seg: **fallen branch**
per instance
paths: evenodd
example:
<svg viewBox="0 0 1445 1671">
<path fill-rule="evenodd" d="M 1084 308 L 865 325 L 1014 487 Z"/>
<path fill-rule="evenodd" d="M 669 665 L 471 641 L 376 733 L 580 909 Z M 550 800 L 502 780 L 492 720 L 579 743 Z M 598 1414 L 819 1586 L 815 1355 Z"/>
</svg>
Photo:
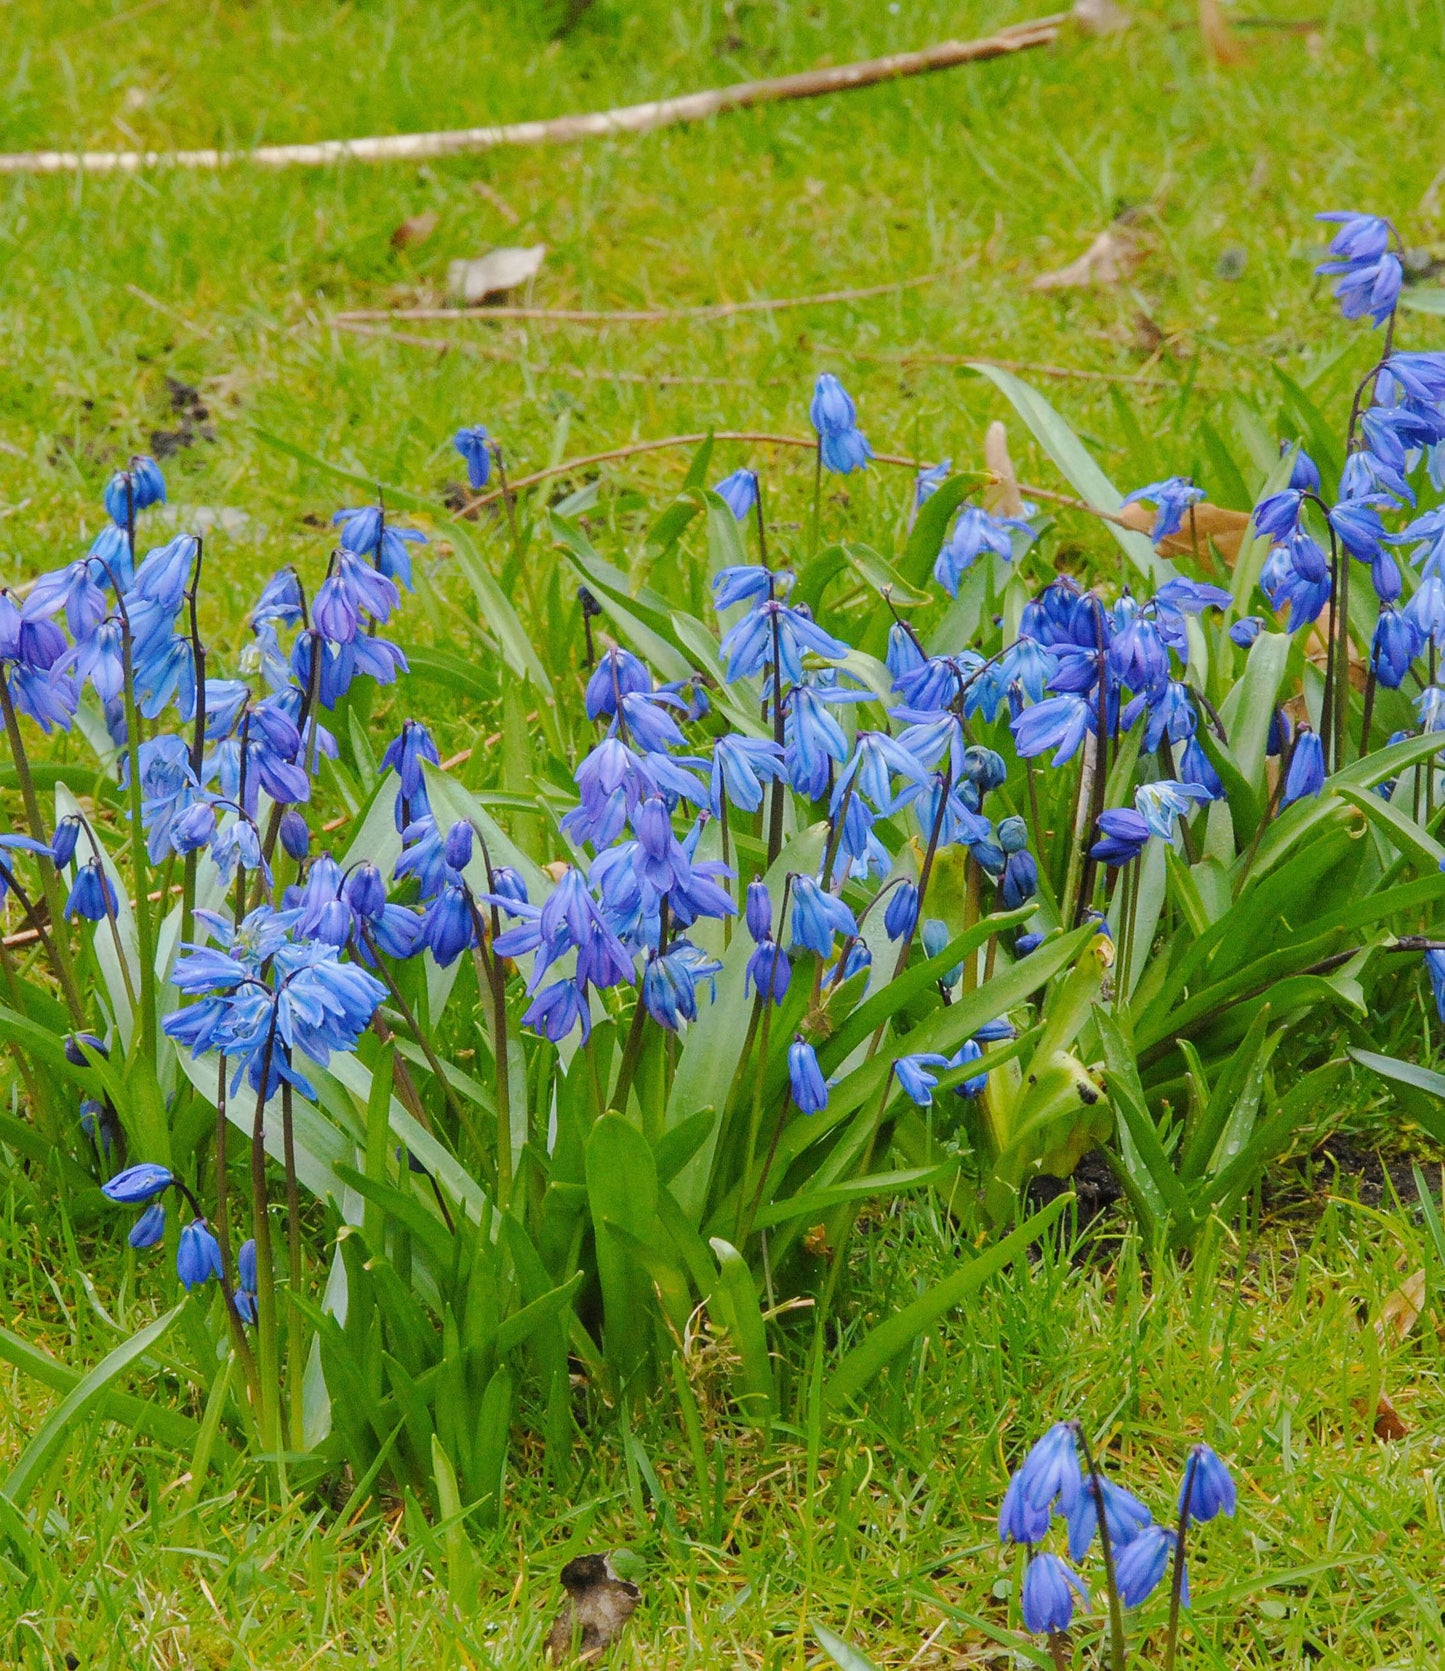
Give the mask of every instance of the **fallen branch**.
<svg viewBox="0 0 1445 1671">
<path fill-rule="evenodd" d="M 597 325 L 669 322 L 674 320 L 717 319 L 745 313 L 768 312 L 862 300 L 928 284 L 946 275 L 931 273 L 887 283 L 804 296 L 754 299 L 735 302 L 641 309 L 599 310 L 521 306 L 421 307 L 345 310 L 334 315 L 334 322 L 347 325 L 359 322 L 410 321 L 444 321 L 466 319 Z"/>
<path fill-rule="evenodd" d="M 649 131 L 758 105 L 821 96 L 991 59 L 1054 43 L 1070 14 L 1060 13 L 1009 27 L 979 40 L 942 42 L 924 49 L 587 114 L 457 130 L 263 146 L 247 150 L 198 149 L 174 151 L 33 151 L 0 155 L 0 173 L 88 173 L 131 172 L 161 165 L 212 170 L 243 161 L 266 167 L 321 166 L 343 161 L 420 160 L 505 147 L 554 144 Z"/>
</svg>

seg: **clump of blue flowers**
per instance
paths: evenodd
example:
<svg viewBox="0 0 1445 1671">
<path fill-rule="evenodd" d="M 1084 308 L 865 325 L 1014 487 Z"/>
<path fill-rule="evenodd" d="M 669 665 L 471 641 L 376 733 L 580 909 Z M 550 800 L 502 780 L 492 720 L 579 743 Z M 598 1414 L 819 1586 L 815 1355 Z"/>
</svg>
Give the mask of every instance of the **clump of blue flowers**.
<svg viewBox="0 0 1445 1671">
<path fill-rule="evenodd" d="M 1063 1647 L 1078 1610 L 1092 1607 L 1089 1588 L 1076 1571 L 1098 1542 L 1102 1583 L 1110 1613 L 1109 1662 L 1114 1671 L 1125 1665 L 1124 1609 L 1136 1609 L 1149 1599 L 1172 1569 L 1169 1620 L 1162 1665 L 1172 1669 L 1182 1609 L 1191 1605 L 1186 1550 L 1190 1528 L 1236 1512 L 1236 1488 L 1227 1466 L 1209 1446 L 1197 1443 L 1188 1454 L 1171 1525 L 1160 1525 L 1141 1499 L 1099 1470 L 1079 1422 L 1059 1422 L 1035 1443 L 1011 1478 L 998 1517 L 1000 1540 L 1025 1548 L 1026 1560 L 1021 1596 L 1021 1615 L 1027 1631 L 1046 1637 L 1057 1664 L 1068 1664 Z M 1041 1547 L 1056 1519 L 1063 1525 L 1069 1560 Z"/>
</svg>

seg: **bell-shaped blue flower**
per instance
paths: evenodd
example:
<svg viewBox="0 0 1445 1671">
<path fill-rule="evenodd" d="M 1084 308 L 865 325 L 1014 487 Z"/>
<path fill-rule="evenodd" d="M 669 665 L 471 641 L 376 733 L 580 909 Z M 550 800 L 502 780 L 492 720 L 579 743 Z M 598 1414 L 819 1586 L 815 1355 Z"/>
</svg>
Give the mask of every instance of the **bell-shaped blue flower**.
<svg viewBox="0 0 1445 1671">
<path fill-rule="evenodd" d="M 1219 1515 L 1234 1516 L 1237 1496 L 1235 1484 L 1225 1464 L 1209 1446 L 1201 1444 L 1192 1448 L 1179 1494 L 1179 1512 L 1188 1522 L 1205 1523 Z"/>
<path fill-rule="evenodd" d="M 1026 1629 L 1036 1634 L 1054 1635 L 1067 1630 L 1073 1618 L 1076 1595 L 1087 1608 L 1089 1604 L 1088 1593 L 1080 1580 L 1064 1561 L 1052 1552 L 1038 1552 L 1029 1560 L 1022 1589 L 1021 1610 Z"/>
<path fill-rule="evenodd" d="M 716 483 L 713 490 L 724 502 L 737 521 L 742 522 L 754 508 L 758 497 L 758 477 L 754 472 L 745 468 L 740 468 Z"/>
<path fill-rule="evenodd" d="M 1141 1605 L 1155 1589 L 1163 1578 L 1176 1543 L 1174 1532 L 1151 1524 L 1119 1550 L 1115 1557 L 1115 1575 L 1119 1596 L 1126 1607 Z"/>
<path fill-rule="evenodd" d="M 223 1273 L 219 1245 L 204 1219 L 194 1219 L 181 1230 L 177 1252 L 177 1274 L 183 1286 L 188 1290 L 203 1285 L 213 1277 L 219 1279 Z"/>
<path fill-rule="evenodd" d="M 1315 732 L 1302 724 L 1295 739 L 1280 805 L 1282 809 L 1303 798 L 1311 798 L 1319 795 L 1325 782 L 1325 770 L 1322 741 Z"/>
<path fill-rule="evenodd" d="M 1083 1486 L 1067 1518 L 1069 1550 L 1072 1559 L 1077 1562 L 1083 1561 L 1097 1532 L 1098 1508 L 1093 1486 L 1096 1482 L 1103 1498 L 1107 1528 L 1112 1549 L 1117 1552 L 1154 1521 L 1151 1512 L 1137 1497 L 1105 1476 L 1096 1475 L 1083 1480 Z"/>
<path fill-rule="evenodd" d="M 92 859 L 78 869 L 64 907 L 64 914 L 67 918 L 77 915 L 91 921 L 99 921 L 117 910 L 118 904 L 114 887 L 96 860 Z"/>
<path fill-rule="evenodd" d="M 769 938 L 757 945 L 748 962 L 745 972 L 745 995 L 754 989 L 759 997 L 776 1005 L 781 1004 L 787 993 L 791 978 L 791 964 L 788 955 L 776 942 Z"/>
<path fill-rule="evenodd" d="M 914 931 L 917 918 L 919 896 L 916 884 L 905 880 L 895 886 L 886 906 L 884 916 L 884 928 L 890 940 L 901 940 Z"/>
<path fill-rule="evenodd" d="M 832 955 L 834 934 L 857 935 L 857 926 L 852 913 L 841 899 L 824 891 L 810 876 L 800 876 L 794 879 L 791 930 L 794 951 L 801 947 L 814 951 L 823 959 Z"/>
<path fill-rule="evenodd" d="M 488 432 L 481 424 L 458 429 L 453 438 L 453 447 L 467 465 L 469 485 L 474 492 L 482 490 L 488 484 L 491 468 L 491 454 Z"/>
<path fill-rule="evenodd" d="M 153 1201 L 139 1217 L 129 1231 L 127 1239 L 130 1246 L 137 1250 L 148 1249 L 158 1244 L 164 1237 L 166 1220 L 166 1209 L 163 1201 Z"/>
<path fill-rule="evenodd" d="M 805 1114 L 814 1114 L 826 1108 L 828 1103 L 828 1089 L 821 1072 L 813 1046 L 798 1034 L 788 1049 L 788 1064 L 791 1093 L 795 1105 Z"/>
<path fill-rule="evenodd" d="M 755 942 L 760 943 L 770 937 L 772 924 L 772 907 L 770 894 L 766 884 L 759 878 L 755 878 L 748 886 L 746 898 L 745 921 L 749 932 Z"/>
</svg>

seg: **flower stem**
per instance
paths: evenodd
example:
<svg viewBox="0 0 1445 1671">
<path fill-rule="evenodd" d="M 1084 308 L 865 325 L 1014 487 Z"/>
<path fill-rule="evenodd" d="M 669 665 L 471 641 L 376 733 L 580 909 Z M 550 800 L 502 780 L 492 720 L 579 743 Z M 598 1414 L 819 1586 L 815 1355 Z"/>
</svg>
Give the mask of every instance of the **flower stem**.
<svg viewBox="0 0 1445 1671">
<path fill-rule="evenodd" d="M 1184 1583 L 1188 1520 L 1198 1461 L 1197 1456 L 1191 1452 L 1182 1493 L 1172 1571 L 1169 1621 L 1163 1660 L 1162 1671 L 1173 1671 L 1175 1657 Z"/>
<path fill-rule="evenodd" d="M 817 443 L 816 450 L 810 533 L 808 550 L 810 559 L 816 553 L 819 539 L 822 472 L 822 442 L 820 437 Z"/>
<path fill-rule="evenodd" d="M 289 1285 L 287 1313 L 287 1381 L 290 1403 L 291 1442 L 299 1449 L 303 1444 L 304 1412 L 304 1379 L 306 1344 L 306 1324 L 299 1304 L 303 1278 L 299 1189 L 295 1159 L 292 1087 L 288 1079 L 281 1086 L 285 1180 L 287 1204 L 288 1269 Z"/>
<path fill-rule="evenodd" d="M 1122 1607 L 1117 1585 L 1114 1556 L 1101 1480 L 1095 1465 L 1091 1450 L 1081 1423 L 1073 1423 L 1074 1429 L 1084 1455 L 1090 1489 L 1094 1499 L 1110 1612 L 1110 1634 L 1109 1657 L 1110 1671 L 1125 1671 L 1125 1642 Z"/>
<path fill-rule="evenodd" d="M 257 1255 L 257 1340 L 260 1398 L 259 1421 L 262 1444 L 279 1458 L 284 1444 L 281 1420 L 275 1276 L 268 1207 L 265 1144 L 265 1113 L 277 1024 L 275 1004 L 263 1054 L 252 1129 L 250 1167 L 252 1198 L 252 1229 Z"/>
<path fill-rule="evenodd" d="M 79 996 L 69 947 L 59 930 L 64 920 L 64 905 L 58 872 L 51 858 L 41 858 L 39 864 L 42 886 L 52 927 L 57 930 L 52 939 L 52 960 L 68 1006 L 78 1024 L 83 1021 L 84 1009 Z M 32 837 L 48 844 L 50 837 L 43 820 L 24 744 L 6 677 L 0 670 L 0 709 Z"/>
</svg>

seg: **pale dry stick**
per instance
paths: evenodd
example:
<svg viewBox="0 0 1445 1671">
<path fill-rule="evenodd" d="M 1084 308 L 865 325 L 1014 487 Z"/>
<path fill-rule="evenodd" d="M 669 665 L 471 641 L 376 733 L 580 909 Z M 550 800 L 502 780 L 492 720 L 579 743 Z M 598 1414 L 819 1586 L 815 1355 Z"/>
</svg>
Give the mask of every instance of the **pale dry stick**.
<svg viewBox="0 0 1445 1671">
<path fill-rule="evenodd" d="M 346 310 L 334 315 L 334 322 L 429 321 L 480 320 L 594 325 L 663 323 L 671 321 L 720 319 L 750 313 L 765 313 L 812 306 L 824 306 L 872 298 L 929 284 L 962 268 L 862 287 L 800 296 L 749 299 L 745 301 L 635 309 L 590 309 L 519 306 L 420 307 Z"/>
<path fill-rule="evenodd" d="M 521 365 L 521 355 L 462 340 L 437 338 L 400 332 L 338 316 L 330 322 L 335 329 L 408 347 L 432 350 L 440 354 L 458 352 L 495 362 Z M 627 372 L 550 363 L 545 369 L 549 375 L 565 375 L 587 380 L 636 383 L 652 386 L 699 385 L 734 387 L 756 387 L 756 380 L 680 374 Z"/>
<path fill-rule="evenodd" d="M 321 166 L 343 161 L 420 160 L 510 146 L 535 146 L 642 133 L 758 105 L 823 96 L 1054 44 L 1071 14 L 1059 13 L 1015 25 L 978 40 L 941 42 L 924 49 L 586 114 L 456 130 L 262 146 L 249 150 L 194 149 L 173 151 L 35 151 L 0 154 L 0 173 L 89 173 L 134 172 L 159 165 L 212 170 L 243 161 L 266 167 Z"/>
<path fill-rule="evenodd" d="M 1093 381 L 1151 387 L 1173 387 L 1171 380 L 1152 376 L 1145 370 L 1132 373 L 1114 373 L 1075 368 L 1048 363 L 1028 362 L 975 354 L 951 354 L 900 350 L 891 352 L 862 350 L 834 345 L 817 345 L 818 352 L 870 363 L 907 365 L 914 364 L 933 364 L 947 366 L 985 364 L 1007 370 L 1063 380 Z"/>
</svg>

